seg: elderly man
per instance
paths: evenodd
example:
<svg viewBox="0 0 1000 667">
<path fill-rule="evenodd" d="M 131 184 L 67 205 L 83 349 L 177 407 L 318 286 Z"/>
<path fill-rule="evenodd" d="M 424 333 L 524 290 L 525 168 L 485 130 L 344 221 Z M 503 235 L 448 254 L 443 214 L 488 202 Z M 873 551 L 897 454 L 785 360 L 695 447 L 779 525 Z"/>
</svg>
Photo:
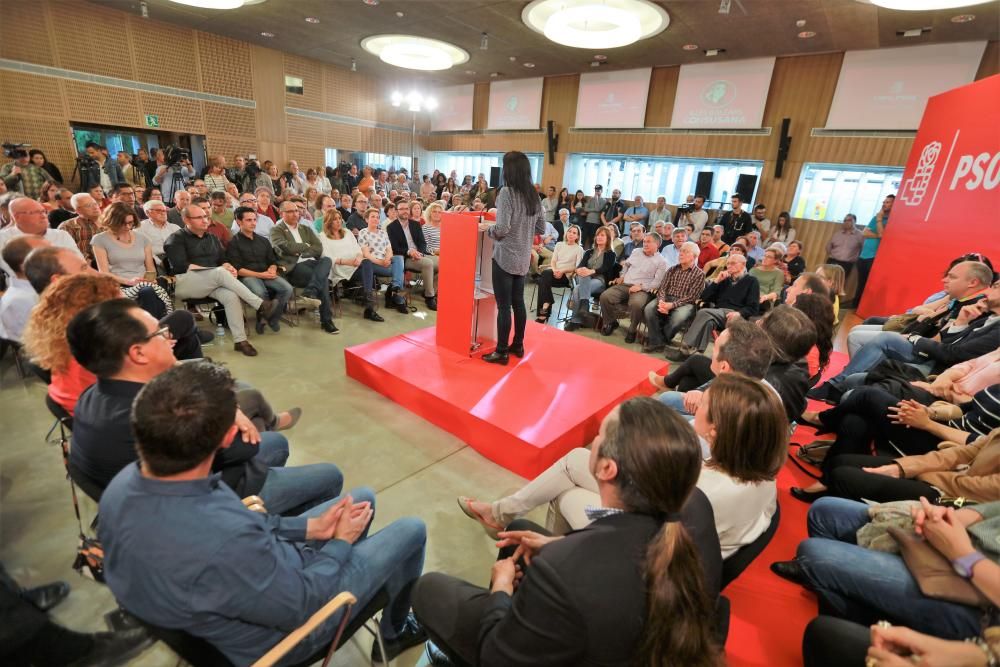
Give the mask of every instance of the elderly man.
<svg viewBox="0 0 1000 667">
<path fill-rule="evenodd" d="M 143 204 L 143 209 L 146 214 L 147 218 L 140 223 L 138 231 L 146 236 L 151 241 L 154 260 L 158 269 L 162 267 L 165 242 L 172 234 L 180 230 L 180 227 L 168 221 L 168 209 L 161 200 L 151 199 Z"/>
<path fill-rule="evenodd" d="M 393 254 L 404 258 L 404 266 L 406 270 L 421 273 L 424 290 L 425 302 L 429 310 L 437 311 L 436 287 L 438 270 L 438 257 L 429 251 L 419 220 L 411 220 L 409 207 L 402 206 L 397 209 L 398 218 L 389 222 L 384 228 L 389 238 Z"/>
<path fill-rule="evenodd" d="M 300 224 L 300 212 L 296 203 L 292 201 L 284 201 L 280 206 L 281 221 L 277 223 L 271 231 L 270 240 L 276 254 L 279 267 L 284 277 L 292 286 L 304 288 L 303 295 L 313 307 L 318 307 L 322 331 L 331 334 L 337 334 L 340 330 L 333 324 L 330 295 L 329 281 L 332 265 L 332 258 L 323 256 L 321 242 L 308 224 Z"/>
<path fill-rule="evenodd" d="M 683 361 L 694 354 L 704 351 L 711 339 L 712 331 L 722 331 L 728 322 L 741 316 L 748 319 L 759 312 L 759 283 L 746 271 L 746 258 L 738 254 L 731 254 L 727 260 L 725 269 L 719 272 L 718 276 L 705 287 L 700 298 L 706 305 L 699 309 L 689 329 L 685 334 L 679 347 L 667 349 L 666 356 L 672 361 Z"/>
<path fill-rule="evenodd" d="M 60 224 L 71 218 L 75 217 L 76 214 L 72 207 L 72 197 L 74 193 L 69 188 L 61 188 L 56 201 L 57 206 L 48 213 L 48 218 L 49 226 L 53 228 L 58 228 Z"/>
<path fill-rule="evenodd" d="M 176 191 L 173 199 L 174 207 L 168 211 L 168 221 L 176 225 L 180 228 L 184 226 L 182 211 L 186 208 L 191 205 L 192 197 L 190 193 L 183 189 Z"/>
<path fill-rule="evenodd" d="M 8 192 L 19 192 L 32 199 L 37 199 L 44 184 L 53 180 L 47 171 L 31 162 L 28 152 L 23 149 L 14 149 L 11 155 L 14 161 L 4 164 L 0 169 L 0 180 L 4 181 Z"/>
<path fill-rule="evenodd" d="M 26 258 L 34 248 L 49 245 L 45 239 L 35 236 L 22 236 L 14 239 L 4 246 L 2 253 L 3 261 L 13 272 L 8 288 L 0 299 L 0 338 L 20 342 L 31 311 L 38 301 L 38 293 L 34 290 L 24 274 L 23 265 Z"/>
<path fill-rule="evenodd" d="M 660 242 L 656 234 L 651 233 L 644 236 L 642 252 L 634 252 L 624 264 L 622 276 L 613 280 L 607 290 L 602 293 L 600 300 L 602 317 L 605 323 L 601 331 L 603 336 L 610 336 L 619 325 L 617 320 L 622 314 L 622 304 L 626 304 L 630 322 L 625 338 L 626 343 L 634 343 L 638 324 L 642 321 L 645 306 L 661 283 L 667 269 L 665 260 L 656 252 Z"/>
<path fill-rule="evenodd" d="M 673 224 L 669 222 L 658 221 L 653 225 L 653 230 L 661 239 L 658 251 L 659 252 L 666 248 L 671 242 L 672 234 L 674 230 Z"/>
<path fill-rule="evenodd" d="M 101 231 L 97 223 L 101 213 L 100 204 L 90 195 L 85 193 L 78 193 L 71 198 L 72 205 L 78 215 L 62 223 L 58 228 L 68 233 L 73 239 L 84 258 L 89 262 L 93 263 L 94 259 L 91 244 L 92 237 Z"/>
<path fill-rule="evenodd" d="M 747 256 L 753 258 L 755 263 L 760 263 L 764 258 L 764 249 L 761 243 L 761 233 L 757 231 L 754 231 L 746 235 L 748 240 Z"/>
<path fill-rule="evenodd" d="M 65 231 L 58 229 L 53 229 L 48 226 L 45 208 L 37 201 L 24 197 L 19 197 L 10 201 L 9 212 L 13 223 L 0 230 L 0 251 L 12 240 L 21 236 L 33 236 L 45 239 L 50 245 L 71 250 L 78 257 L 82 259 L 82 255 L 72 237 Z M 10 276 L 14 275 L 13 270 L 0 258 L 0 268 Z"/>
<path fill-rule="evenodd" d="M 700 250 L 697 244 L 688 241 L 681 244 L 678 257 L 678 263 L 668 269 L 654 299 L 645 306 L 644 316 L 649 334 L 642 351 L 646 353 L 656 353 L 664 350 L 666 342 L 670 341 L 693 314 L 695 302 L 702 293 L 705 283 L 704 273 L 698 265 L 697 260 Z"/>
<path fill-rule="evenodd" d="M 639 195 L 635 195 L 633 206 L 627 208 L 624 214 L 622 227 L 626 228 L 630 228 L 632 223 L 639 223 L 645 228 L 650 215 L 649 209 L 644 205 L 643 198 Z"/>
<path fill-rule="evenodd" d="M 687 229 L 681 227 L 674 229 L 671 235 L 671 239 L 672 243 L 663 248 L 660 252 L 661 256 L 665 259 L 668 268 L 675 266 L 680 262 L 679 255 L 681 247 L 688 241 Z"/>
<path fill-rule="evenodd" d="M 207 213 L 199 207 L 192 205 L 182 211 L 185 227 L 169 237 L 165 243 L 165 250 L 171 270 L 176 277 L 176 297 L 183 300 L 210 297 L 220 302 L 225 309 L 226 317 L 234 342 L 234 349 L 250 357 L 257 356 L 257 351 L 246 338 L 242 301 L 256 310 L 258 319 L 269 320 L 277 308 L 277 301 L 261 299 L 238 280 L 236 268 L 224 260 L 224 251 L 218 238 L 208 233 L 210 221 Z"/>
<path fill-rule="evenodd" d="M 672 215 L 670 210 L 666 205 L 665 197 L 659 196 L 656 201 L 656 207 L 649 212 L 648 223 L 650 225 L 654 225 L 658 222 L 672 222 Z"/>
<path fill-rule="evenodd" d="M 854 214 L 848 213 L 844 218 L 840 229 L 832 235 L 826 247 L 827 257 L 827 263 L 836 264 L 844 268 L 845 282 L 859 257 L 864 240 L 863 233 L 856 228 L 856 218 Z"/>
</svg>

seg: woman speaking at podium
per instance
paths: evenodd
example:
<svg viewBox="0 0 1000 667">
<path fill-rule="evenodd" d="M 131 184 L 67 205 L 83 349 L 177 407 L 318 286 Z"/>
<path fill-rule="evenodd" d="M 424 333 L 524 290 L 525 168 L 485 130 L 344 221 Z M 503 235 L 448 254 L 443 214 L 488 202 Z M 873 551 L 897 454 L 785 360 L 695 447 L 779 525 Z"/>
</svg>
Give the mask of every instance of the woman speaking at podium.
<svg viewBox="0 0 1000 667">
<path fill-rule="evenodd" d="M 492 280 L 497 309 L 497 346 L 495 351 L 482 357 L 485 362 L 507 365 L 510 353 L 522 358 L 524 351 L 524 337 L 527 317 L 524 299 L 524 280 L 529 268 L 533 237 L 545 233 L 544 214 L 539 197 L 532 183 L 529 160 L 522 152 L 512 151 L 504 154 L 502 168 L 503 185 L 496 200 L 496 224 L 480 223 L 480 230 L 486 232 L 494 241 L 492 264 Z M 510 342 L 511 316 L 513 309 L 514 339 Z"/>
</svg>

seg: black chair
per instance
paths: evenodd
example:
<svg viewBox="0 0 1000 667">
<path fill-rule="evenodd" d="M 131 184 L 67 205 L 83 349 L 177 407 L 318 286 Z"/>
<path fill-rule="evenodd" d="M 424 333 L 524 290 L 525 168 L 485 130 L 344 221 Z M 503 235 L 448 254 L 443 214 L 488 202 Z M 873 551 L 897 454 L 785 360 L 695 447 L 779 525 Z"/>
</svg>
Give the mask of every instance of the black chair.
<svg viewBox="0 0 1000 667">
<path fill-rule="evenodd" d="M 724 648 L 728 637 L 730 623 L 731 609 L 731 604 L 729 599 L 724 595 L 720 594 L 717 599 L 715 608 L 716 620 L 716 639 L 719 645 Z"/>
<path fill-rule="evenodd" d="M 15 368 L 19 379 L 24 380 L 27 376 L 27 372 L 25 366 L 25 362 L 21 354 L 22 343 L 10 339 L 0 338 L 0 360 L 4 357 L 8 349 L 11 350 Z"/>
<path fill-rule="evenodd" d="M 232 667 L 232 663 L 216 648 L 208 641 L 179 630 L 164 628 L 150 624 L 140 619 L 140 623 L 148 630 L 153 637 L 163 642 L 186 662 L 195 667 Z M 316 654 L 296 665 L 295 667 L 306 667 L 325 658 L 347 642 L 357 631 L 363 627 L 376 636 L 377 641 L 382 640 L 378 633 L 367 628 L 367 623 L 389 603 L 388 593 L 383 588 L 365 605 L 355 617 L 343 627 L 336 646 L 330 647 L 334 650 L 323 649 Z"/>
<path fill-rule="evenodd" d="M 776 505 L 775 512 L 767 529 L 756 539 L 751 543 L 742 547 L 723 561 L 722 572 L 722 588 L 724 589 L 744 571 L 766 548 L 776 533 L 780 520 L 780 505 Z"/>
</svg>

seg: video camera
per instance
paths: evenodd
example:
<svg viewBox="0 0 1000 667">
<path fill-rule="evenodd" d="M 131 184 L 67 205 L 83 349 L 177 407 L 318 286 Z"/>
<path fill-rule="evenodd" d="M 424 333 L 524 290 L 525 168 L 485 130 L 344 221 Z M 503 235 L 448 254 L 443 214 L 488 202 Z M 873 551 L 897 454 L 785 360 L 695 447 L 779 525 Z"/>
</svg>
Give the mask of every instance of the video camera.
<svg viewBox="0 0 1000 667">
<path fill-rule="evenodd" d="M 179 165 L 185 161 L 190 161 L 190 154 L 182 148 L 174 145 L 169 145 L 163 149 L 164 153 L 164 163 L 168 166 L 173 167 Z"/>
<path fill-rule="evenodd" d="M 20 159 L 27 157 L 28 153 L 25 149 L 30 147 L 32 145 L 25 143 L 20 143 L 16 144 L 6 142 L 2 144 L 3 155 L 12 159 Z"/>
<path fill-rule="evenodd" d="M 251 183 L 255 181 L 257 177 L 262 171 L 260 163 L 258 162 L 256 154 L 252 153 L 246 156 L 245 171 L 247 175 L 251 180 Z"/>
</svg>

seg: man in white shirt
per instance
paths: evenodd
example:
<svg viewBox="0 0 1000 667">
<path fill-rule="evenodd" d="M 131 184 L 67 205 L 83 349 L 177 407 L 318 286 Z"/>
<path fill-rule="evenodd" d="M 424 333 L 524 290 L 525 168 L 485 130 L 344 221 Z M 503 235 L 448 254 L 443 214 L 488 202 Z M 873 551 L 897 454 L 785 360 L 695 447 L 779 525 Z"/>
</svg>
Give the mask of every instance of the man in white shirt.
<svg viewBox="0 0 1000 667">
<path fill-rule="evenodd" d="M 44 238 L 50 245 L 68 249 L 82 258 L 82 254 L 72 236 L 67 232 L 49 227 L 45 208 L 37 201 L 24 197 L 19 197 L 10 202 L 9 213 L 15 223 L 0 230 L 0 253 L 5 245 L 15 238 L 26 235 Z M 0 268 L 10 276 L 15 276 L 13 271 L 0 257 Z"/>
<path fill-rule="evenodd" d="M 672 215 L 670 209 L 666 207 L 666 202 L 665 197 L 661 196 L 657 198 L 656 208 L 649 212 L 648 223 L 650 225 L 654 225 L 658 222 L 672 223 Z"/>
<path fill-rule="evenodd" d="M 143 209 L 148 217 L 139 224 L 138 231 L 146 236 L 151 242 L 154 261 L 157 267 L 162 267 L 162 260 L 164 253 L 164 243 L 169 236 L 181 228 L 168 220 L 168 210 L 165 204 L 160 200 L 150 199 L 143 205 Z"/>
<path fill-rule="evenodd" d="M 34 248 L 49 245 L 45 239 L 34 236 L 22 236 L 9 242 L 4 248 L 2 254 L 4 262 L 11 267 L 13 274 L 6 291 L 0 299 L 0 338 L 20 342 L 32 308 L 38 303 L 39 296 L 24 275 L 23 268 L 24 260 Z"/>
<path fill-rule="evenodd" d="M 678 225 L 683 226 L 690 224 L 694 225 L 693 238 L 700 238 L 700 233 L 707 223 L 708 219 L 708 213 L 703 208 L 705 197 L 702 195 L 696 195 L 693 199 L 692 206 L 694 207 L 678 216 Z"/>
<path fill-rule="evenodd" d="M 258 200 L 254 193 L 246 192 L 239 196 L 239 206 L 252 208 L 256 214 L 256 226 L 254 232 L 259 235 L 270 240 L 270 232 L 276 223 L 268 216 L 262 213 L 258 209 Z M 240 229 L 239 220 L 234 218 L 231 228 L 233 235 L 240 233 Z"/>
</svg>

